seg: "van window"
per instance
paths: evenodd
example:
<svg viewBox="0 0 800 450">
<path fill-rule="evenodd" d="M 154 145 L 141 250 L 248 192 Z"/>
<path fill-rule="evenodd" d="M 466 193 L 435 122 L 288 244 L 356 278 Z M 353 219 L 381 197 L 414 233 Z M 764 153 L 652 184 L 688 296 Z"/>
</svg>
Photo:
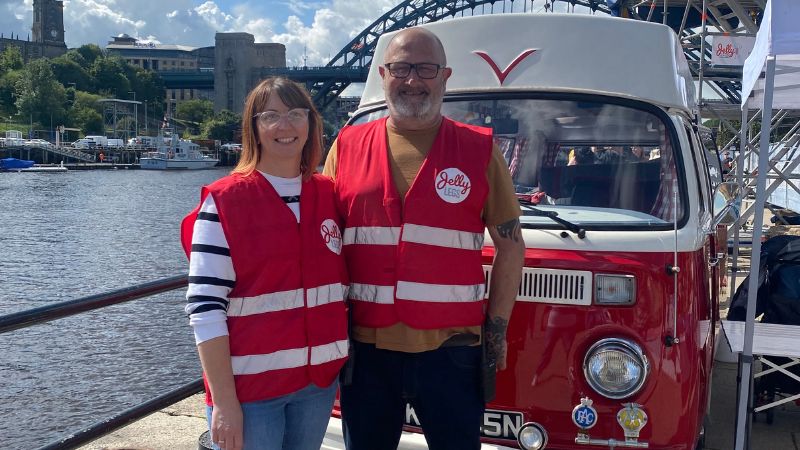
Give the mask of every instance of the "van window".
<svg viewBox="0 0 800 450">
<path fill-rule="evenodd" d="M 493 98 L 489 99 L 455 99 L 446 101 L 443 106 L 443 114 L 457 121 L 493 128 L 495 144 L 503 155 L 509 167 L 518 197 L 538 203 L 538 209 L 556 212 L 561 217 L 587 228 L 665 228 L 686 216 L 685 184 L 679 152 L 673 152 L 670 135 L 673 128 L 666 115 L 627 105 L 613 104 L 603 100 L 591 101 L 567 99 Z M 538 216 L 523 206 L 523 222 L 529 226 L 554 227 L 549 218 Z M 356 117 L 355 124 L 374 120 L 386 114 L 385 108 Z"/>
<path fill-rule="evenodd" d="M 706 211 L 710 212 L 709 199 L 707 192 L 710 192 L 710 183 L 708 179 L 708 166 L 706 163 L 704 152 L 700 146 L 699 142 L 690 125 L 686 125 L 685 128 L 687 140 L 689 141 L 691 153 L 694 159 L 694 172 L 696 175 L 698 191 L 698 201 L 701 213 Z"/>
</svg>

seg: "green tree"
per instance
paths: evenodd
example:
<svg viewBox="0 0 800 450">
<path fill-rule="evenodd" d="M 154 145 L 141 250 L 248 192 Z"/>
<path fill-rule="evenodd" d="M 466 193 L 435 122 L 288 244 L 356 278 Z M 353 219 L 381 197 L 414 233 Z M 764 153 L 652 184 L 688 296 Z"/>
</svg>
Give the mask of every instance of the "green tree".
<svg viewBox="0 0 800 450">
<path fill-rule="evenodd" d="M 188 123 L 194 134 L 199 134 L 202 122 L 214 117 L 213 104 L 210 100 L 202 99 L 194 99 L 179 103 L 176 110 L 176 119 L 182 120 Z"/>
<path fill-rule="evenodd" d="M 235 131 L 239 129 L 242 121 L 241 116 L 228 110 L 221 110 L 214 118 L 204 122 L 202 126 L 203 136 L 208 139 L 215 139 L 229 142 L 233 140 Z"/>
<path fill-rule="evenodd" d="M 76 89 L 86 91 L 90 89 L 92 85 L 92 81 L 88 72 L 79 64 L 65 55 L 50 60 L 53 72 L 57 80 L 65 87 L 69 86 L 74 83 Z"/>
<path fill-rule="evenodd" d="M 125 75 L 125 69 L 126 63 L 116 56 L 110 57 L 100 57 L 95 60 L 89 72 L 94 78 L 96 92 L 104 92 L 110 95 L 117 96 L 124 96 L 127 92 L 131 90 L 131 83 Z"/>
<path fill-rule="evenodd" d="M 71 87 L 67 89 L 67 99 L 66 104 L 69 108 L 67 117 L 64 123 L 69 126 L 79 128 L 86 134 L 102 134 L 104 131 L 104 126 L 102 118 L 102 105 L 97 101 L 103 97 L 98 95 L 76 90 Z"/>
<path fill-rule="evenodd" d="M 14 70 L 19 70 L 23 68 L 23 60 L 19 48 L 12 45 L 6 48 L 0 55 L 0 75 L 3 75 L 8 72 Z"/>
<path fill-rule="evenodd" d="M 15 103 L 19 113 L 24 117 L 28 117 L 42 124 L 48 123 L 52 120 L 56 123 L 62 122 L 65 114 L 64 105 L 66 99 L 65 88 L 56 80 L 48 60 L 44 59 L 38 59 L 27 64 L 22 70 L 21 77 L 15 82 Z"/>
<path fill-rule="evenodd" d="M 76 49 L 76 52 L 83 58 L 84 64 L 81 66 L 88 70 L 95 62 L 98 59 L 102 57 L 104 53 L 102 49 L 98 46 L 94 44 L 86 44 Z"/>
<path fill-rule="evenodd" d="M 2 110 L 5 115 L 12 115 L 17 113 L 15 102 L 15 87 L 18 81 L 22 76 L 22 70 L 11 70 L 0 77 L 0 110 Z"/>
<path fill-rule="evenodd" d="M 101 114 L 91 108 L 79 107 L 73 109 L 71 116 L 73 126 L 81 129 L 84 135 L 93 134 L 104 134 L 104 126 Z"/>
</svg>

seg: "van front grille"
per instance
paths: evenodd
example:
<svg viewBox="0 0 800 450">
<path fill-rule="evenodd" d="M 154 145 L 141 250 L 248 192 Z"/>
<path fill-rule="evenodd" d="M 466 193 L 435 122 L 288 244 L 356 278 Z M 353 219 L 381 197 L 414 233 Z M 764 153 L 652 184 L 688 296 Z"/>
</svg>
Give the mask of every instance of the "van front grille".
<svg viewBox="0 0 800 450">
<path fill-rule="evenodd" d="M 580 271 L 524 267 L 522 271 L 522 278 L 518 292 L 517 301 L 558 304 L 581 305 L 590 305 L 592 301 L 592 271 Z M 491 274 L 491 266 L 483 265 L 486 278 L 486 295 L 488 299 Z"/>
</svg>

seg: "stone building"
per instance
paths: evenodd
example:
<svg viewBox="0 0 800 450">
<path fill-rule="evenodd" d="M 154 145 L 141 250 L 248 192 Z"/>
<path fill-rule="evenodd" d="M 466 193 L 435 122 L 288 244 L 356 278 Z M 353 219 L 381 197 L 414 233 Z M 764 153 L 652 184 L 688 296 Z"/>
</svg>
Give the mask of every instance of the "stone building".
<svg viewBox="0 0 800 450">
<path fill-rule="evenodd" d="M 126 34 L 120 34 L 107 43 L 106 50 L 111 54 L 115 54 L 119 56 L 130 65 L 157 72 L 195 72 L 203 70 L 212 71 L 214 65 L 213 58 L 209 59 L 208 55 L 213 53 L 213 47 L 197 48 L 183 45 L 142 42 Z M 166 103 L 175 104 L 185 100 L 198 99 L 206 99 L 213 100 L 214 94 L 212 89 L 201 89 L 186 88 L 182 89 L 166 89 Z"/>
<path fill-rule="evenodd" d="M 32 40 L 30 34 L 26 40 L 21 39 L 18 33 L 15 37 L 12 32 L 8 38 L 0 33 L 0 53 L 10 46 L 14 46 L 19 49 L 23 59 L 26 63 L 32 60 L 44 57 L 53 58 L 66 54 L 67 49 L 64 38 L 65 34 L 63 16 L 63 1 L 57 0 L 33 0 L 33 11 Z"/>
<path fill-rule="evenodd" d="M 245 99 L 250 90 L 260 81 L 260 69 L 265 67 L 274 68 L 286 68 L 286 49 L 283 44 L 275 43 L 256 43 L 253 34 L 241 33 L 217 33 L 215 37 L 215 59 L 214 82 L 215 89 L 214 106 L 215 110 L 227 109 L 240 114 L 243 109 Z"/>
</svg>

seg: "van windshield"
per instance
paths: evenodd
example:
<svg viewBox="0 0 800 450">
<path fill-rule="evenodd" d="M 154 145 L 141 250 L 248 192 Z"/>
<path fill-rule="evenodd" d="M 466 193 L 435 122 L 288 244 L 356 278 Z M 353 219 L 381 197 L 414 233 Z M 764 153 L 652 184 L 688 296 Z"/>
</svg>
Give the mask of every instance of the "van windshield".
<svg viewBox="0 0 800 450">
<path fill-rule="evenodd" d="M 667 226 L 685 215 L 684 197 L 680 191 L 684 185 L 670 141 L 668 127 L 658 115 L 642 109 L 599 101 L 512 98 L 479 100 L 445 100 L 442 113 L 457 121 L 493 128 L 495 145 L 502 154 L 509 168 L 517 195 L 527 203 L 532 201 L 539 210 L 553 211 L 561 218 L 588 228 L 630 228 Z M 522 222 L 529 227 L 549 228 L 554 226 L 552 219 L 533 214 L 524 204 Z M 361 123 L 387 115 L 385 108 L 357 118 L 355 123 Z"/>
</svg>

